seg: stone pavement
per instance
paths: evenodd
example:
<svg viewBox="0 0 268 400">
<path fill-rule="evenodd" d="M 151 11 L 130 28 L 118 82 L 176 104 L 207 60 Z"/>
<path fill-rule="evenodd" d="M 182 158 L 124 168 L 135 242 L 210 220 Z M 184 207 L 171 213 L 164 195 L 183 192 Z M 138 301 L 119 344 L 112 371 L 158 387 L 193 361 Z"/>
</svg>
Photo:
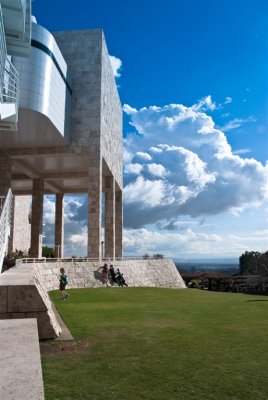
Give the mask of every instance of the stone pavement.
<svg viewBox="0 0 268 400">
<path fill-rule="evenodd" d="M 27 319 L 0 320 L 0 342 L 1 346 L 0 369 L 0 400 L 44 400 L 44 393 L 40 355 L 37 325 L 36 319 L 31 318 Z"/>
</svg>

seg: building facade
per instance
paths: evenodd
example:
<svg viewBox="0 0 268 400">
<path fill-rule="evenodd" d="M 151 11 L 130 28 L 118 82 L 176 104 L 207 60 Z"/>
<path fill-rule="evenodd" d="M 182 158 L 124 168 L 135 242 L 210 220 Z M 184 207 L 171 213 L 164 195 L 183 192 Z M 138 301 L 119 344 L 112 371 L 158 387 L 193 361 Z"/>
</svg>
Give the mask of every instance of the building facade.
<svg viewBox="0 0 268 400">
<path fill-rule="evenodd" d="M 42 223 L 44 194 L 55 194 L 55 246 L 59 257 L 63 257 L 64 215 L 63 208 L 64 194 L 85 193 L 89 195 L 88 220 L 88 258 L 100 259 L 101 254 L 102 193 L 105 197 L 105 256 L 111 258 L 122 257 L 122 110 L 111 66 L 108 52 L 102 30 L 89 30 L 58 32 L 50 33 L 32 18 L 31 24 L 30 55 L 25 53 L 25 58 L 20 54 L 12 55 L 11 61 L 19 76 L 19 102 L 17 122 L 13 130 L 1 128 L 0 135 L 0 195 L 6 196 L 10 187 L 14 196 L 32 196 L 30 257 L 41 257 L 42 245 Z"/>
</svg>

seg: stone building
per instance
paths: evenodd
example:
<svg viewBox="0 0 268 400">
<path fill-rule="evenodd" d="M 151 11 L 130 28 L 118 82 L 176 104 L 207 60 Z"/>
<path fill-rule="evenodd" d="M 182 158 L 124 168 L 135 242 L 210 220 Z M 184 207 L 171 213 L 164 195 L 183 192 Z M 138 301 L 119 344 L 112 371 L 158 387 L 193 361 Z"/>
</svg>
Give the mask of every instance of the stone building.
<svg viewBox="0 0 268 400">
<path fill-rule="evenodd" d="M 19 102 L 18 123 L 2 125 L 0 132 L 0 196 L 6 197 L 10 187 L 14 196 L 32 196 L 30 251 L 30 257 L 41 257 L 42 245 L 42 225 L 44 194 L 55 194 L 55 243 L 59 256 L 63 257 L 63 201 L 65 193 L 87 193 L 89 197 L 88 216 L 88 257 L 97 259 L 101 257 L 102 192 L 105 196 L 105 256 L 113 258 L 122 256 L 122 110 L 103 33 L 100 29 L 49 33 L 32 18 L 31 25 L 30 58 L 12 55 L 11 61 L 19 76 Z M 16 230 L 13 235 L 23 233 L 23 230 Z"/>
</svg>

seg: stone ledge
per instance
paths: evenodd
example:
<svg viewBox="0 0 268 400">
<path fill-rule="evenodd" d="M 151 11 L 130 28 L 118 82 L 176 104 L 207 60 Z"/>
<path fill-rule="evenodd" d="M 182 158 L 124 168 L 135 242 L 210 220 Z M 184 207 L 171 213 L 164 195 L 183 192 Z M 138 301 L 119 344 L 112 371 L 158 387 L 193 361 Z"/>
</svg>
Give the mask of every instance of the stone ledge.
<svg viewBox="0 0 268 400">
<path fill-rule="evenodd" d="M 49 339 L 57 337 L 60 333 L 61 329 L 55 317 L 47 291 L 36 279 L 33 266 L 30 264 L 24 264 L 17 268 L 13 268 L 0 275 L 0 320 L 6 319 L 37 318 L 38 331 L 40 339 Z"/>
</svg>

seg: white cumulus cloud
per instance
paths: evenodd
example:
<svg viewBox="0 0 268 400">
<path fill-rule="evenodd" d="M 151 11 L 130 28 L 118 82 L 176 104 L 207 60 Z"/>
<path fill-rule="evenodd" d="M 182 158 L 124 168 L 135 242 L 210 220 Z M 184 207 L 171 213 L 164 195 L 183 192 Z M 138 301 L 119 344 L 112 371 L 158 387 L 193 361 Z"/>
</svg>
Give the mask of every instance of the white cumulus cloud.
<svg viewBox="0 0 268 400">
<path fill-rule="evenodd" d="M 150 160 L 152 159 L 151 155 L 145 152 L 137 152 L 136 155 L 138 158 L 146 160 Z"/>
<path fill-rule="evenodd" d="M 154 163 L 152 163 L 147 165 L 147 168 L 150 174 L 158 177 L 162 177 L 166 175 L 167 172 L 166 171 L 165 167 L 163 165 Z"/>
<path fill-rule="evenodd" d="M 110 57 L 111 66 L 113 71 L 113 74 L 115 78 L 119 78 L 121 75 L 120 71 L 122 66 L 122 62 L 119 58 L 110 55 L 109 57 Z"/>
<path fill-rule="evenodd" d="M 129 154 L 133 154 L 133 158 L 128 157 L 128 168 L 137 162 L 138 155 L 143 161 L 143 169 L 139 168 L 139 176 L 127 180 L 125 188 L 125 225 L 130 228 L 137 228 L 164 220 L 168 221 L 177 216 L 184 215 L 189 215 L 193 217 L 219 214 L 228 211 L 234 213 L 242 212 L 246 207 L 259 207 L 267 197 L 268 191 L 267 175 L 268 171 L 266 166 L 254 159 L 240 158 L 239 153 L 245 155 L 245 151 L 234 153 L 223 131 L 216 128 L 213 119 L 203 109 L 214 109 L 212 98 L 208 96 L 191 107 L 187 107 L 181 104 L 171 104 L 161 107 L 157 106 L 145 107 L 138 110 L 130 106 L 123 107 L 130 118 L 130 123 L 139 134 L 129 134 L 125 141 L 125 149 Z M 245 120 L 240 120 L 236 123 L 242 124 Z M 253 121 L 251 116 L 247 121 Z"/>
</svg>

